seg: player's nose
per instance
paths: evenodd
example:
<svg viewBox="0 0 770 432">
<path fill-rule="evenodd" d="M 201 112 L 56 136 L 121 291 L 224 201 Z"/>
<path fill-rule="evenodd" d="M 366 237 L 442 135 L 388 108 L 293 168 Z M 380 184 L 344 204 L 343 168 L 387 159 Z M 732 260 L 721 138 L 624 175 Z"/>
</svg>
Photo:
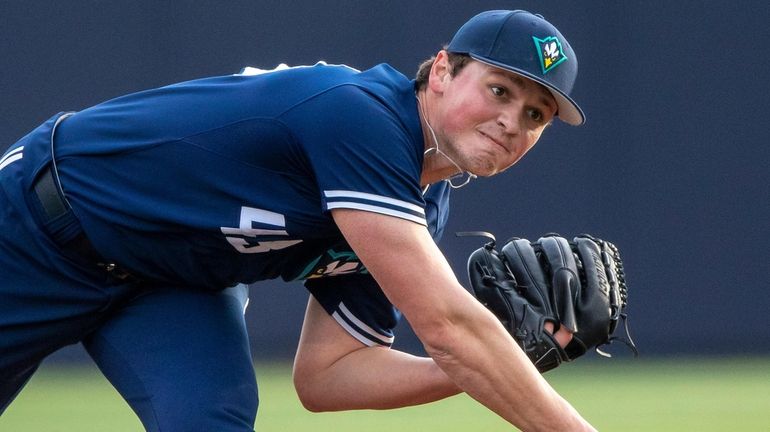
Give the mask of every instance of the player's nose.
<svg viewBox="0 0 770 432">
<path fill-rule="evenodd" d="M 524 113 L 523 106 L 509 106 L 505 109 L 501 109 L 498 114 L 497 121 L 498 126 L 500 127 L 506 136 L 514 136 L 518 135 L 521 129 L 521 124 Z"/>
</svg>

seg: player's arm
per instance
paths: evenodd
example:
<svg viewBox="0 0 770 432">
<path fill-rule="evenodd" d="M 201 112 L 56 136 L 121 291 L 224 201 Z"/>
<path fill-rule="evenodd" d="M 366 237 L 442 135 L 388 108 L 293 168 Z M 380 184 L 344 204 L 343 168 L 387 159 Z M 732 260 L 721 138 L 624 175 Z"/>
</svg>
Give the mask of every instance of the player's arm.
<svg viewBox="0 0 770 432">
<path fill-rule="evenodd" d="M 347 209 L 335 209 L 332 213 L 336 223 L 347 240 L 392 303 L 402 311 L 429 354 L 456 385 L 509 422 L 526 431 L 593 430 L 568 403 L 551 388 L 494 316 L 478 302 L 460 285 L 447 262 L 423 226 L 404 220 L 374 213 Z"/>
<path fill-rule="evenodd" d="M 451 379 L 440 369 L 432 358 L 416 356 L 379 345 L 367 346 L 354 337 L 335 321 L 314 297 L 310 296 L 307 307 L 293 369 L 294 384 L 301 402 L 307 409 L 315 412 L 363 409 L 391 409 L 433 402 L 461 392 Z M 556 340 L 563 339 L 562 347 L 568 342 L 568 338 L 561 338 L 561 332 L 556 332 Z"/>
<path fill-rule="evenodd" d="M 359 409 L 390 409 L 432 402 L 459 393 L 459 389 L 436 364 L 431 358 L 419 357 L 381 346 L 368 347 L 353 337 L 331 318 L 315 298 L 311 296 L 307 308 L 294 365 L 293 377 L 298 396 L 305 407 L 312 411 L 333 411 Z"/>
</svg>

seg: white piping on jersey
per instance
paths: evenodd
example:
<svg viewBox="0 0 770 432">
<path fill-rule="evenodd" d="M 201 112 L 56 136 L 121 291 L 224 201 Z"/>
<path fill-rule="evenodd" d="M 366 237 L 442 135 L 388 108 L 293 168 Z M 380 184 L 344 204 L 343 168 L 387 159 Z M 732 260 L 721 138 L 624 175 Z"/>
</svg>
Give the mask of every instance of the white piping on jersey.
<svg viewBox="0 0 770 432">
<path fill-rule="evenodd" d="M 427 226 L 427 222 L 425 218 L 421 218 L 411 214 L 399 211 L 384 207 L 381 207 L 353 202 L 338 201 L 326 204 L 328 209 L 341 208 L 349 208 L 368 211 L 371 212 L 383 214 L 409 220 L 416 223 Z"/>
<path fill-rule="evenodd" d="M 17 161 L 23 158 L 23 152 L 24 146 L 21 146 L 12 150 L 0 159 L 0 170 L 1 170 L 12 163 Z"/>
<path fill-rule="evenodd" d="M 394 337 L 385 337 L 374 330 L 355 317 L 341 302 L 338 306 L 338 310 L 331 314 L 332 318 L 352 336 L 365 345 L 370 346 L 377 346 L 381 344 L 387 346 L 393 345 Z M 346 321 L 349 320 L 359 327 L 364 333 L 360 332 Z M 381 343 L 379 344 L 371 339 L 375 339 Z"/>
<path fill-rule="evenodd" d="M 339 314 L 336 310 L 331 316 L 341 326 L 352 336 L 359 341 L 365 345 L 370 347 L 379 345 L 365 337 L 348 324 Z"/>
<path fill-rule="evenodd" d="M 329 190 L 324 191 L 324 195 L 329 198 L 339 197 L 350 198 L 356 198 L 365 199 L 371 201 L 380 202 L 402 207 L 423 215 L 425 214 L 423 208 L 405 201 L 379 195 L 368 193 L 343 190 Z"/>
<path fill-rule="evenodd" d="M 366 332 L 371 336 L 379 340 L 384 344 L 391 345 L 394 341 L 394 337 L 390 336 L 384 335 L 368 326 L 368 325 L 361 321 L 345 306 L 343 302 L 340 302 L 338 306 L 339 311 L 343 313 L 351 322 Z"/>
</svg>

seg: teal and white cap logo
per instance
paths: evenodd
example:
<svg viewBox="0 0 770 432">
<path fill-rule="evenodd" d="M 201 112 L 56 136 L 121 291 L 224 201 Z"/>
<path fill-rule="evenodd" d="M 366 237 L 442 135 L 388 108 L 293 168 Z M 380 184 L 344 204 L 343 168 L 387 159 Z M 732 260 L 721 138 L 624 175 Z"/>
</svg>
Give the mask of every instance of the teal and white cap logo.
<svg viewBox="0 0 770 432">
<path fill-rule="evenodd" d="M 533 36 L 533 39 L 539 56 L 541 69 L 544 75 L 568 59 L 562 50 L 561 44 L 558 38 L 554 36 L 547 37 L 543 40 Z"/>
</svg>

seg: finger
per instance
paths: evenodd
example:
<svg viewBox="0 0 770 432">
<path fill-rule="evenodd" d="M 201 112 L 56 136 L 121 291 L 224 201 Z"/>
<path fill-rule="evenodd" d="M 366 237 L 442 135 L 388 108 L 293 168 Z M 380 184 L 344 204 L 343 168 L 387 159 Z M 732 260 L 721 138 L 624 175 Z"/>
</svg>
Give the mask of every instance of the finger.
<svg viewBox="0 0 770 432">
<path fill-rule="evenodd" d="M 546 321 L 544 324 L 544 329 L 550 333 L 553 334 L 554 332 L 554 323 L 549 321 Z"/>
<path fill-rule="evenodd" d="M 573 338 L 573 333 L 568 329 L 564 326 L 560 326 L 559 330 L 554 333 L 554 323 L 550 322 L 544 322 L 544 329 L 553 335 L 555 340 L 557 341 L 562 348 L 566 347 Z"/>
<path fill-rule="evenodd" d="M 553 335 L 556 340 L 560 345 L 563 348 L 569 344 L 573 337 L 573 333 L 568 329 L 564 326 L 561 326 L 559 330 Z"/>
</svg>

